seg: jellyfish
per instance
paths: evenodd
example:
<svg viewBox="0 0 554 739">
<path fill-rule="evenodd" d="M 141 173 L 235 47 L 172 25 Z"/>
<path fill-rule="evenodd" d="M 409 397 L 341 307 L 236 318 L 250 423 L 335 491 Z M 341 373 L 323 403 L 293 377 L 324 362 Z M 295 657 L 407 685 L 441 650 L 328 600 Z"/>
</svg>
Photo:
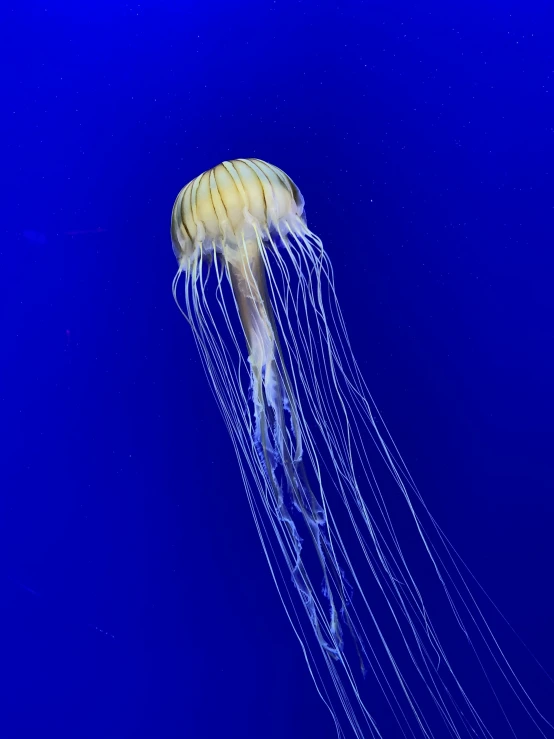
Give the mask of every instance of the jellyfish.
<svg viewBox="0 0 554 739">
<path fill-rule="evenodd" d="M 442 633 L 460 636 L 462 653 L 473 659 L 507 728 L 514 732 L 510 709 L 515 706 L 537 736 L 551 736 L 552 725 L 536 705 L 502 649 L 477 598 L 473 577 L 431 514 L 375 404 L 354 355 L 337 295 L 332 264 L 320 238 L 308 228 L 303 197 L 292 179 L 277 167 L 255 158 L 226 161 L 196 177 L 179 192 L 172 211 L 171 240 L 179 266 L 173 282 L 173 296 L 191 329 L 207 378 L 233 444 L 251 512 L 281 602 L 298 639 L 314 684 L 341 737 L 493 737 L 476 701 L 459 676 L 459 663 L 450 659 Z M 431 580 L 437 587 L 430 606 L 426 600 Z M 438 623 L 432 614 L 437 600 L 442 606 Z"/>
</svg>

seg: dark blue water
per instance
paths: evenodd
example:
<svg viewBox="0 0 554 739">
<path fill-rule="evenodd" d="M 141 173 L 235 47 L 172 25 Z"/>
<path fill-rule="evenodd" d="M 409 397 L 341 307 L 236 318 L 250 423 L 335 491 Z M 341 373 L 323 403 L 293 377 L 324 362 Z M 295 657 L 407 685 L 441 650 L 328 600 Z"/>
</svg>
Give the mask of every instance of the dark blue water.
<svg viewBox="0 0 554 739">
<path fill-rule="evenodd" d="M 191 178 L 224 159 L 255 156 L 284 168 L 303 191 L 310 226 L 323 240 L 335 266 L 338 289 L 354 349 L 376 400 L 428 504 L 480 581 L 546 669 L 554 673 L 553 341 L 554 13 L 547 3 L 338 2 L 113 2 L 92 4 L 16 2 L 2 9 L 3 103 L 2 352 L 0 362 L 0 675 L 0 738 L 5 739 L 332 738 L 336 733 L 313 686 L 271 580 L 250 514 L 230 440 L 207 386 L 192 337 L 170 294 L 176 266 L 169 238 L 169 219 L 175 195 Z M 546 708 L 554 706 L 554 688 L 523 660 L 516 665 Z M 507 737 L 506 728 L 490 727 L 494 736 Z"/>
</svg>

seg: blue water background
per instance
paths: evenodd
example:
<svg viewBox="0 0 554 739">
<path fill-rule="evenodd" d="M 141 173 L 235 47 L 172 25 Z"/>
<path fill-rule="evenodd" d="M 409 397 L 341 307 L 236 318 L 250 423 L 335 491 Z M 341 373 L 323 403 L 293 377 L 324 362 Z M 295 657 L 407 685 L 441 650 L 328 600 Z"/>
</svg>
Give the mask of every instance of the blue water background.
<svg viewBox="0 0 554 739">
<path fill-rule="evenodd" d="M 335 266 L 338 291 L 357 357 L 376 400 L 428 504 L 479 579 L 545 667 L 554 672 L 553 322 L 554 108 L 553 12 L 548 3 L 482 2 L 182 2 L 118 2 L 100 3 L 22 2 L 3 7 L 3 182 L 0 398 L 0 542 L 1 738 L 62 739 L 270 739 L 336 736 L 315 691 L 269 575 L 246 500 L 233 450 L 204 377 L 190 333 L 170 294 L 176 266 L 169 238 L 169 218 L 175 195 L 188 180 L 224 159 L 255 156 L 279 165 L 297 182 L 306 200 L 310 226 L 323 240 Z"/>
</svg>

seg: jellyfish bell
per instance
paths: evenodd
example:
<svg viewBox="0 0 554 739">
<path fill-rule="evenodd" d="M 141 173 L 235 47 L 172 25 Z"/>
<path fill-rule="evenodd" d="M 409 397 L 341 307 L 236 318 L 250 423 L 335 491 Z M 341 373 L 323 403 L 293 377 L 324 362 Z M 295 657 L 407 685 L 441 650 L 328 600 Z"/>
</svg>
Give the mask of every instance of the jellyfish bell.
<svg viewBox="0 0 554 739">
<path fill-rule="evenodd" d="M 192 263 L 209 253 L 220 253 L 230 264 L 241 262 L 245 256 L 243 248 L 246 243 L 248 257 L 254 256 L 259 240 L 278 230 L 295 231 L 303 223 L 304 201 L 296 185 L 283 171 L 259 159 L 238 159 L 223 163 L 205 172 L 189 183 L 179 192 L 173 208 L 171 234 L 174 251 L 180 265 L 185 270 L 190 269 Z"/>
<path fill-rule="evenodd" d="M 172 286 L 175 300 L 190 325 L 210 385 L 235 448 L 245 491 L 269 567 L 286 613 L 298 639 L 317 690 L 331 714 L 340 737 L 348 725 L 351 736 L 492 737 L 492 733 L 476 706 L 480 688 L 472 692 L 461 682 L 460 665 L 451 659 L 443 634 L 463 640 L 464 659 L 473 660 L 500 718 L 513 734 L 512 709 L 520 710 L 517 719 L 527 721 L 525 736 L 552 736 L 554 727 L 541 712 L 514 671 L 489 624 L 464 565 L 428 509 L 378 411 L 355 359 L 335 289 L 332 265 L 319 237 L 307 227 L 302 194 L 287 174 L 258 158 L 226 161 L 194 179 L 178 193 L 171 217 L 171 239 L 179 267 Z M 375 710 L 392 714 L 395 734 L 382 733 Z M 425 558 L 425 567 L 405 553 L 414 539 Z M 438 594 L 426 603 L 423 593 L 433 576 Z M 382 698 L 361 687 L 367 675 L 373 678 Z M 509 702 L 499 700 L 498 682 L 511 693 Z"/>
</svg>

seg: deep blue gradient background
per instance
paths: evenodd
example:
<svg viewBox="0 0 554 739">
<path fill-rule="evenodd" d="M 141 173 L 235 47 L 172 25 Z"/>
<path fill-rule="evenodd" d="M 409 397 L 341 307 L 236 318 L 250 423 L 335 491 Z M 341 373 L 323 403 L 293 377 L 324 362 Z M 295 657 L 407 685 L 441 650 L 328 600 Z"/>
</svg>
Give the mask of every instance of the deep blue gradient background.
<svg viewBox="0 0 554 739">
<path fill-rule="evenodd" d="M 487 590 L 546 668 L 554 672 L 553 338 L 554 16 L 547 3 L 339 2 L 114 2 L 106 3 L 20 2 L 2 9 L 4 76 L 2 226 L 2 350 L 0 366 L 1 738 L 212 739 L 330 738 L 335 735 L 281 607 L 257 538 L 230 443 L 205 379 L 188 327 L 173 303 L 170 286 L 176 267 L 169 239 L 169 219 L 174 197 L 187 181 L 225 158 L 256 156 L 277 164 L 297 182 L 306 200 L 309 225 L 322 237 L 335 265 L 338 288 L 353 344 L 375 398 L 432 511 Z"/>
</svg>

